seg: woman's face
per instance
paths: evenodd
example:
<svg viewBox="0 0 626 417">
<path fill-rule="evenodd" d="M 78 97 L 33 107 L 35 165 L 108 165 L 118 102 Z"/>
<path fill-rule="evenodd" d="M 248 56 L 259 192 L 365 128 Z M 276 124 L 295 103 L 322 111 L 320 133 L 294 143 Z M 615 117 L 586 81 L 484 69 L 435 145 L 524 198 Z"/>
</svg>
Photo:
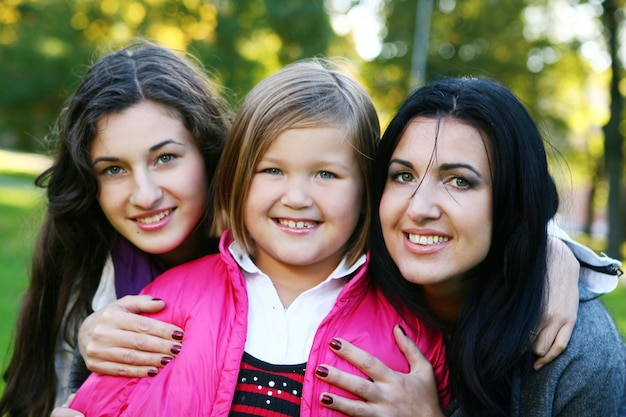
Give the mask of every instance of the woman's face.
<svg viewBox="0 0 626 417">
<path fill-rule="evenodd" d="M 193 230 L 205 214 L 208 188 L 203 158 L 191 134 L 167 107 L 150 101 L 144 101 L 119 113 L 108 115 L 97 122 L 98 131 L 90 149 L 91 158 L 99 186 L 98 201 L 106 217 L 115 229 L 137 247 L 146 252 L 159 255 L 171 266 L 191 259 L 197 252 L 197 237 Z"/>
<path fill-rule="evenodd" d="M 492 223 L 492 191 L 491 172 L 484 142 L 476 129 L 460 121 L 446 117 L 439 122 L 435 118 L 417 117 L 409 123 L 392 155 L 388 168 L 388 176 L 380 204 L 380 218 L 384 240 L 391 255 L 404 277 L 411 282 L 423 285 L 426 291 L 433 290 L 445 293 L 458 290 L 462 277 L 485 258 L 490 248 Z"/>
</svg>

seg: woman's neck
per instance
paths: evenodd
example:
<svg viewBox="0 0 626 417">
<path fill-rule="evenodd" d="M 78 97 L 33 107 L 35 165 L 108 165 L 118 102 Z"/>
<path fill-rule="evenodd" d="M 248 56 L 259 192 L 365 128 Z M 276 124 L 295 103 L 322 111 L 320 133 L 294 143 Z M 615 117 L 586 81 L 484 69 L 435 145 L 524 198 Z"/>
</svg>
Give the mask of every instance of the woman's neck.
<svg viewBox="0 0 626 417">
<path fill-rule="evenodd" d="M 461 309 L 464 303 L 471 286 L 470 282 L 457 281 L 453 282 L 447 282 L 424 286 L 424 293 L 429 309 L 444 325 L 446 330 L 446 334 L 450 334 L 455 324 Z"/>
</svg>

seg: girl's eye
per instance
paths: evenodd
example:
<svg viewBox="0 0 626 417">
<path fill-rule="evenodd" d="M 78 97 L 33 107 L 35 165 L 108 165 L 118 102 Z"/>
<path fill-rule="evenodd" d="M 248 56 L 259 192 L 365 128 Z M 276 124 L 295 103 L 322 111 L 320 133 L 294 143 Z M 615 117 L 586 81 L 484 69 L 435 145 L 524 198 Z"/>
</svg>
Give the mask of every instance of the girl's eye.
<svg viewBox="0 0 626 417">
<path fill-rule="evenodd" d="M 320 178 L 325 179 L 329 179 L 336 178 L 336 175 L 331 172 L 327 171 L 320 171 L 319 174 Z"/>
<path fill-rule="evenodd" d="M 268 168 L 260 170 L 262 173 L 266 173 L 272 175 L 279 175 L 281 174 L 281 170 L 277 168 Z"/>
<path fill-rule="evenodd" d="M 109 167 L 108 167 L 103 170 L 103 174 L 111 175 L 115 176 L 116 175 L 121 175 L 119 174 L 123 173 L 123 169 L 121 167 L 117 166 L 111 166 Z"/>
<path fill-rule="evenodd" d="M 176 158 L 173 154 L 166 154 L 159 156 L 157 159 L 157 163 L 160 164 L 166 164 L 172 161 Z"/>
<path fill-rule="evenodd" d="M 408 172 L 399 172 L 391 175 L 391 179 L 395 182 L 402 183 L 408 183 L 414 181 L 415 179 L 414 175 Z"/>
</svg>

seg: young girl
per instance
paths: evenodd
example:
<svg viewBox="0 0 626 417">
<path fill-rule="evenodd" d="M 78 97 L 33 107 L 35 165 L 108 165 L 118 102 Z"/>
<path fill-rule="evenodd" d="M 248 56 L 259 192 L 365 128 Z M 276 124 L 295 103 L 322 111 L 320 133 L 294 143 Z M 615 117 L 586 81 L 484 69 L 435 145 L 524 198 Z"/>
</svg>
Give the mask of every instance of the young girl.
<svg viewBox="0 0 626 417">
<path fill-rule="evenodd" d="M 447 404 L 447 386 L 442 336 L 406 313 L 407 320 L 369 284 L 365 251 L 370 213 L 369 177 L 371 160 L 379 133 L 378 119 L 370 99 L 360 85 L 346 75 L 313 61 L 294 64 L 265 79 L 249 93 L 235 120 L 221 163 L 216 194 L 216 211 L 220 227 L 229 227 L 222 237 L 219 255 L 209 256 L 169 270 L 143 291 L 166 301 L 166 309 L 154 316 L 185 328 L 185 348 L 154 378 L 126 378 L 92 375 L 77 393 L 70 407 L 89 415 L 251 415 L 335 415 L 317 402 L 322 392 L 333 389 L 315 377 L 315 367 L 308 365 L 328 361 L 354 373 L 357 369 L 334 360 L 328 345 L 340 348 L 334 334 L 372 351 L 394 370 L 408 371 L 408 364 L 395 343 L 392 329 L 400 323 L 407 335 L 415 341 L 431 364 L 422 377 L 436 385 L 442 405 Z"/>
<path fill-rule="evenodd" d="M 546 226 L 558 207 L 558 194 L 549 172 L 541 134 L 521 103 L 508 89 L 488 79 L 445 79 L 419 89 L 407 99 L 383 136 L 376 158 L 375 200 L 379 206 L 372 232 L 372 278 L 390 299 L 408 306 L 417 314 L 423 314 L 425 307 L 441 324 L 447 336 L 453 403 L 446 411 L 447 416 L 616 416 L 623 391 L 625 377 L 623 345 L 612 319 L 588 288 L 581 286 L 577 323 L 565 352 L 538 371 L 533 371 L 531 346 L 544 306 L 544 296 L 560 289 L 546 287 L 545 274 L 549 251 L 545 236 Z M 391 405 L 395 415 L 443 415 L 436 397 L 428 394 L 431 387 L 412 383 L 413 390 L 394 396 L 404 400 Z M 347 345 L 351 360 L 369 363 L 370 375 L 377 382 L 402 377 Z M 352 416 L 357 403 L 331 395 L 330 406 Z M 427 365 L 405 339 L 401 341 L 415 367 Z M 330 368 L 325 380 L 348 382 L 343 372 Z M 369 390 L 386 401 L 380 386 Z M 377 411 L 386 409 L 378 403 Z"/>
<path fill-rule="evenodd" d="M 229 126 L 229 117 L 207 76 L 192 62 L 164 48 L 142 42 L 104 56 L 92 66 L 59 118 L 58 140 L 53 165 L 36 179 L 36 184 L 47 189 L 48 206 L 33 258 L 31 280 L 19 317 L 13 356 L 5 373 L 6 388 L 0 401 L 0 415 L 39 416 L 48 415 L 54 405 L 67 399 L 68 369 L 75 340 L 75 329 L 92 310 L 126 294 L 135 294 L 157 275 L 173 265 L 216 251 L 216 241 L 208 237 L 212 214 L 209 188 Z M 174 334 L 169 346 L 178 346 L 180 335 Z"/>
</svg>

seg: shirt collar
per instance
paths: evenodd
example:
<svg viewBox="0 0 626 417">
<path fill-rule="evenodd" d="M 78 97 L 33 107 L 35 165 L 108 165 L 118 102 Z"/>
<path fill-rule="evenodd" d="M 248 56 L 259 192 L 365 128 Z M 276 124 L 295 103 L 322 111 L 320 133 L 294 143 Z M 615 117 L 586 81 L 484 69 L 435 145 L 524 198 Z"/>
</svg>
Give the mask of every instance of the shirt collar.
<svg viewBox="0 0 626 417">
<path fill-rule="evenodd" d="M 229 246 L 229 251 L 241 269 L 250 274 L 260 274 L 267 275 L 257 267 L 247 252 L 239 247 L 236 242 L 232 242 Z M 347 259 L 344 255 L 344 257 L 335 269 L 329 276 L 326 281 L 333 279 L 343 278 L 349 276 L 365 263 L 366 259 L 366 255 L 362 255 L 351 265 L 347 265 Z"/>
</svg>

